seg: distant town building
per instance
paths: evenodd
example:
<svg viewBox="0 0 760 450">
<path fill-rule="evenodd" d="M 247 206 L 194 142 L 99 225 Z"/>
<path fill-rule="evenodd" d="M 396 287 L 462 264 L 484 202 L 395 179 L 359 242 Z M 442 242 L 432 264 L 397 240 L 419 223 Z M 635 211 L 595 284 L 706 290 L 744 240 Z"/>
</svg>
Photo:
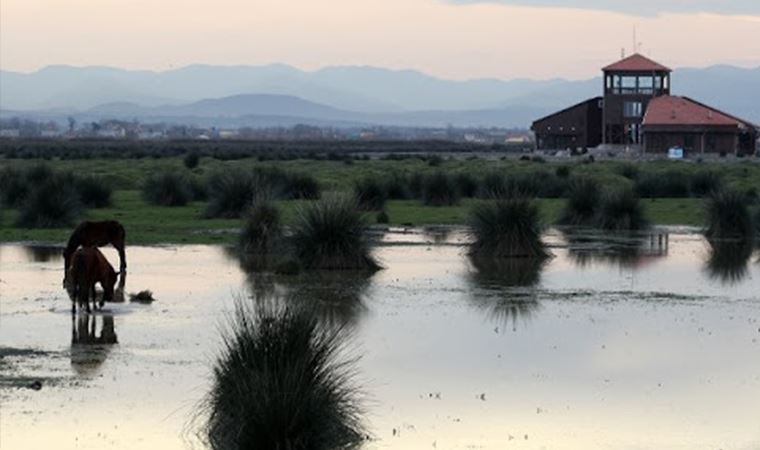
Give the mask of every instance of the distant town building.
<svg viewBox="0 0 760 450">
<path fill-rule="evenodd" d="M 685 97 L 671 96 L 670 69 L 640 54 L 635 54 L 603 68 L 603 97 L 596 97 L 535 121 L 530 129 L 536 134 L 536 148 L 551 150 L 589 148 L 601 145 L 635 147 L 651 153 L 667 153 L 670 148 L 681 148 L 686 155 L 706 152 L 744 154 L 754 154 L 758 133 L 758 126 Z"/>
</svg>

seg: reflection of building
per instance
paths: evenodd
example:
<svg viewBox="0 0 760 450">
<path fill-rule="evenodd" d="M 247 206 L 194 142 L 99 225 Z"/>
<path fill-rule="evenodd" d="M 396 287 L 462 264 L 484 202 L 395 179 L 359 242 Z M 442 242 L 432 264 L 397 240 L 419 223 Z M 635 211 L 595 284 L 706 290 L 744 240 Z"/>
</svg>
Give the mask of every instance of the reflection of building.
<svg viewBox="0 0 760 450">
<path fill-rule="evenodd" d="M 688 154 L 705 152 L 747 154 L 754 153 L 758 133 L 755 125 L 685 97 L 671 96 L 670 69 L 640 54 L 635 54 L 603 68 L 603 98 L 596 97 L 535 121 L 531 128 L 536 135 L 537 149 L 572 149 L 593 147 L 599 144 L 641 147 L 645 152 L 662 153 L 673 147 L 680 147 Z"/>
</svg>

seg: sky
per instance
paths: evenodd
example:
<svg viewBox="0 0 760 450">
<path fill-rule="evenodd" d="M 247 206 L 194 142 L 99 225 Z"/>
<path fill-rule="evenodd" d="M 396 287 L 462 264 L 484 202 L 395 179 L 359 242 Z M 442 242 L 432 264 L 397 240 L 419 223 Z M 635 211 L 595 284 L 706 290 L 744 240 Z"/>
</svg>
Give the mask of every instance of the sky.
<svg viewBox="0 0 760 450">
<path fill-rule="evenodd" d="M 27 72 L 53 64 L 110 66 L 133 69 L 167 70 L 192 64 L 255 65 L 282 63 L 308 70 L 334 65 L 367 65 L 398 69 L 412 69 L 448 79 L 497 78 L 588 78 L 597 75 L 601 67 L 620 58 L 622 47 L 630 54 L 634 48 L 633 31 L 636 27 L 637 50 L 670 67 L 702 67 L 717 64 L 731 64 L 746 67 L 760 66 L 760 0 L 320 0 L 0 0 L 0 69 Z"/>
</svg>

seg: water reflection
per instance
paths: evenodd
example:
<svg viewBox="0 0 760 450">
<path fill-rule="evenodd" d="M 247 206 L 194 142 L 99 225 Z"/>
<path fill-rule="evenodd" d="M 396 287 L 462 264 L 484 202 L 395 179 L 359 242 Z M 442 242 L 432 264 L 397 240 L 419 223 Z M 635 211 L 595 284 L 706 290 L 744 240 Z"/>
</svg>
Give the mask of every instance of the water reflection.
<svg viewBox="0 0 760 450">
<path fill-rule="evenodd" d="M 710 248 L 704 268 L 710 278 L 720 281 L 723 285 L 733 285 L 742 281 L 749 274 L 748 265 L 752 256 L 754 245 L 753 241 L 751 240 L 706 240 Z"/>
<path fill-rule="evenodd" d="M 655 230 L 642 233 L 607 233 L 601 234 L 593 231 L 564 229 L 562 233 L 567 244 L 569 258 L 577 267 L 582 268 L 595 264 L 600 264 L 634 269 L 662 258 L 667 257 L 669 248 L 669 233 Z"/>
<path fill-rule="evenodd" d="M 30 262 L 34 262 L 45 263 L 62 259 L 62 248 L 53 246 L 29 245 L 25 245 L 22 247 Z"/>
<path fill-rule="evenodd" d="M 471 304 L 485 313 L 487 317 L 499 327 L 516 330 L 518 320 L 526 323 L 541 309 L 541 305 L 537 297 L 535 288 L 540 282 L 542 270 L 548 261 L 544 258 L 482 258 L 470 256 L 471 269 L 468 280 L 471 285 L 469 292 Z"/>
<path fill-rule="evenodd" d="M 71 354 L 71 367 L 81 376 L 91 376 L 98 373 L 100 367 L 107 358 L 113 345 L 118 343 L 113 315 L 107 314 L 103 315 L 97 314 L 80 314 L 72 317 Z"/>
<path fill-rule="evenodd" d="M 430 240 L 434 244 L 439 245 L 447 243 L 452 231 L 451 227 L 435 226 L 427 226 L 423 228 L 423 233 L 426 238 Z"/>
<path fill-rule="evenodd" d="M 317 318 L 323 325 L 344 327 L 356 325 L 361 317 L 368 311 L 364 300 L 373 275 L 366 272 L 333 272 L 319 271 L 317 272 L 308 272 L 293 276 L 276 275 L 271 273 L 248 273 L 248 285 L 253 298 L 260 303 L 272 302 L 279 303 L 306 313 Z"/>
</svg>

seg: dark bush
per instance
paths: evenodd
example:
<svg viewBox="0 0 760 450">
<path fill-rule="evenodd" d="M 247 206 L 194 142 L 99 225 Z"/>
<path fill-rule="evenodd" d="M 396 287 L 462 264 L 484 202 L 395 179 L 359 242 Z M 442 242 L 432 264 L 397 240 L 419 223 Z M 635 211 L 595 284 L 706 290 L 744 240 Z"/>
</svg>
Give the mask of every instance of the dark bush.
<svg viewBox="0 0 760 450">
<path fill-rule="evenodd" d="M 191 169 L 198 167 L 200 160 L 200 155 L 196 152 L 188 152 L 183 159 L 183 162 L 186 168 Z"/>
<path fill-rule="evenodd" d="M 9 166 L 5 166 L 0 172 L 0 202 L 6 206 L 12 208 L 16 208 L 20 206 L 29 193 L 30 189 L 30 184 L 23 172 Z"/>
<path fill-rule="evenodd" d="M 600 228 L 614 231 L 637 230 L 645 228 L 648 224 L 643 209 L 635 192 L 627 188 L 611 191 L 603 196 L 600 209 L 597 218 L 597 223 Z"/>
<path fill-rule="evenodd" d="M 316 317 L 293 309 L 270 306 L 246 307 L 239 303 L 223 337 L 223 349 L 214 366 L 212 388 L 201 406 L 208 418 L 203 430 L 209 447 L 215 450 L 244 449 L 327 450 L 359 447 L 366 435 L 361 422 L 358 394 L 352 382 L 354 360 L 341 360 L 345 346 L 346 331 L 340 327 L 324 327 L 319 325 Z"/>
<path fill-rule="evenodd" d="M 188 186 L 191 193 L 192 200 L 197 201 L 205 201 L 208 197 L 206 181 L 202 177 L 194 175 L 190 175 L 187 179 Z"/>
<path fill-rule="evenodd" d="M 381 211 L 377 214 L 376 218 L 376 222 L 379 224 L 387 224 L 391 221 L 390 220 L 389 216 L 386 211 Z"/>
<path fill-rule="evenodd" d="M 84 210 L 73 181 L 70 177 L 59 175 L 52 175 L 32 188 L 20 207 L 16 225 L 25 228 L 58 228 L 71 226 L 78 220 Z"/>
<path fill-rule="evenodd" d="M 570 174 L 571 170 L 570 166 L 568 165 L 561 165 L 556 168 L 555 173 L 557 177 L 562 178 L 568 178 Z"/>
<path fill-rule="evenodd" d="M 95 208 L 103 208 L 111 205 L 112 188 L 103 177 L 87 176 L 81 178 L 77 178 L 75 182 L 76 189 L 84 206 Z"/>
<path fill-rule="evenodd" d="M 560 217 L 559 223 L 564 225 L 579 226 L 588 226 L 593 224 L 599 207 L 601 187 L 598 182 L 591 178 L 585 177 L 573 179 L 570 183 L 567 200 Z"/>
<path fill-rule="evenodd" d="M 702 170 L 694 174 L 691 178 L 690 190 L 692 195 L 696 197 L 703 197 L 721 189 L 723 185 L 722 179 L 718 173 L 706 170 Z"/>
<path fill-rule="evenodd" d="M 706 209 L 707 227 L 704 234 L 709 238 L 750 238 L 754 233 L 753 222 L 751 214 L 745 198 L 741 193 L 733 190 L 720 190 L 712 193 L 707 199 L 705 205 Z"/>
<path fill-rule="evenodd" d="M 315 202 L 311 202 L 300 210 L 292 230 L 293 247 L 302 266 L 307 269 L 346 270 L 378 270 L 380 266 L 371 255 L 369 245 L 364 235 L 365 222 L 354 199 L 336 196 L 332 196 Z"/>
<path fill-rule="evenodd" d="M 184 206 L 192 197 L 188 181 L 185 176 L 170 172 L 163 172 L 165 173 L 153 174 L 146 178 L 142 187 L 142 194 L 145 201 L 153 205 L 166 206 Z"/>
<path fill-rule="evenodd" d="M 207 193 L 209 201 L 205 213 L 205 217 L 237 218 L 252 205 L 252 201 L 256 190 L 253 178 L 249 173 L 241 170 L 228 170 L 213 173 L 209 178 L 207 188 Z"/>
<path fill-rule="evenodd" d="M 544 257 L 548 255 L 540 238 L 541 230 L 538 209 L 532 201 L 526 198 L 515 198 L 511 199 L 481 202 L 471 210 L 469 223 L 473 237 L 473 242 L 470 248 L 470 254 L 482 257 Z"/>
<path fill-rule="evenodd" d="M 354 194 L 356 198 L 358 207 L 362 210 L 369 211 L 378 211 L 384 208 L 387 197 L 387 193 L 383 184 L 378 178 L 365 178 L 358 181 L 354 184 Z"/>
<path fill-rule="evenodd" d="M 276 207 L 266 200 L 262 198 L 254 201 L 254 205 L 248 210 L 244 218 L 239 240 L 241 249 L 246 252 L 260 254 L 264 255 L 269 254 L 278 242 L 281 236 L 281 225 L 279 212 Z"/>
<path fill-rule="evenodd" d="M 490 172 L 485 175 L 481 183 L 479 196 L 482 198 L 506 198 L 510 196 L 509 188 L 506 177 L 502 173 L 496 172 Z"/>
<path fill-rule="evenodd" d="M 640 197 L 647 198 L 684 198 L 689 196 L 690 188 L 690 181 L 688 176 L 681 172 L 671 170 L 663 173 L 648 173 L 639 177 L 636 181 L 635 186 L 636 192 Z"/>
<path fill-rule="evenodd" d="M 630 180 L 636 180 L 639 175 L 639 168 L 634 164 L 630 163 L 626 163 L 618 167 L 618 172 L 624 177 Z"/>
<path fill-rule="evenodd" d="M 304 199 L 315 200 L 320 198 L 321 194 L 321 190 L 318 181 L 313 176 L 302 173 L 291 173 L 286 178 L 286 182 L 287 184 L 285 197 L 292 199 Z"/>
<path fill-rule="evenodd" d="M 438 172 L 428 175 L 423 179 L 422 194 L 422 200 L 425 205 L 430 206 L 451 206 L 459 203 L 459 193 L 455 184 L 451 176 L 443 172 Z"/>
<path fill-rule="evenodd" d="M 413 198 L 422 198 L 423 185 L 423 181 L 425 177 L 421 172 L 416 172 L 409 178 L 409 189 L 410 193 Z"/>
<path fill-rule="evenodd" d="M 454 177 L 454 181 L 456 185 L 458 191 L 461 197 L 469 198 L 473 198 L 478 194 L 479 186 L 478 180 L 472 175 L 468 173 L 464 172 L 458 172 Z"/>
<path fill-rule="evenodd" d="M 394 173 L 390 175 L 385 184 L 385 190 L 388 199 L 398 200 L 402 200 L 410 198 L 411 194 L 409 187 L 409 181 L 405 176 Z"/>
</svg>

